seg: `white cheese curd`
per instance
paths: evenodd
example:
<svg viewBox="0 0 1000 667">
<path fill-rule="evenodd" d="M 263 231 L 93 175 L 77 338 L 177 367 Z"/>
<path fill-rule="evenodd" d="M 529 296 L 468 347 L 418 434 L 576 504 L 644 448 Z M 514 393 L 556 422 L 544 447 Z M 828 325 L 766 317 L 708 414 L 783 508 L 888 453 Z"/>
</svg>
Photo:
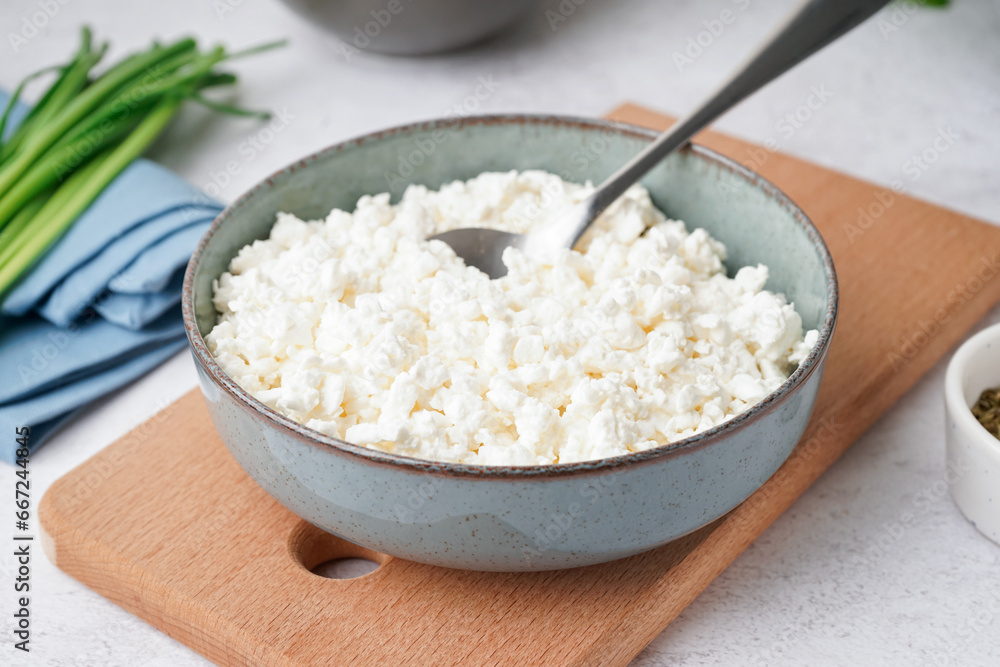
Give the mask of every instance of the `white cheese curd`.
<svg viewBox="0 0 1000 667">
<path fill-rule="evenodd" d="M 396 206 L 386 194 L 362 197 L 353 213 L 334 209 L 325 220 L 307 222 L 280 213 L 269 238 L 244 247 L 215 284 L 214 303 L 221 317 L 206 342 L 220 365 L 236 382 L 264 403 L 308 427 L 358 445 L 422 459 L 489 465 L 538 465 L 591 460 L 645 450 L 688 437 L 738 415 L 776 389 L 816 343 L 817 331 L 803 335 L 801 318 L 783 296 L 763 290 L 769 272 L 766 266 L 744 267 L 731 280 L 724 273 L 725 247 L 701 229 L 691 231 L 654 208 L 647 190 L 636 184 L 601 216 L 574 251 L 564 250 L 548 266 L 511 248 L 503 256 L 510 273 L 495 282 L 462 261 L 445 242 L 425 240 L 438 232 L 461 227 L 489 227 L 525 233 L 593 191 L 543 171 L 485 173 L 467 182 L 453 182 L 436 191 L 411 185 Z"/>
</svg>

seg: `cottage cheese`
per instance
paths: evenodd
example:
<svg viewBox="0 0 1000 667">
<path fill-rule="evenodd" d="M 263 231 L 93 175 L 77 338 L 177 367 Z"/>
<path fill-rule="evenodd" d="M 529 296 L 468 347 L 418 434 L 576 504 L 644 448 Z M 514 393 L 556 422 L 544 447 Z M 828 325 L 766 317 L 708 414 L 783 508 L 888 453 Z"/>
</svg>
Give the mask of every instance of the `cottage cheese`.
<svg viewBox="0 0 1000 667">
<path fill-rule="evenodd" d="M 591 189 L 540 171 L 483 174 L 467 182 L 454 182 L 436 191 L 411 185 L 397 206 L 384 194 L 362 197 L 353 213 L 335 210 L 324 220 L 306 222 L 280 213 L 269 238 L 244 247 L 215 285 L 214 303 L 221 316 L 206 341 L 222 368 L 257 399 L 312 429 L 359 445 L 422 459 L 490 465 L 524 465 L 568 463 L 642 451 L 704 431 L 739 414 L 777 388 L 815 344 L 817 332 L 803 334 L 800 316 L 782 296 L 763 289 L 769 273 L 766 266 L 744 267 L 731 279 L 724 274 L 725 247 L 705 232 L 665 218 L 638 184 L 604 213 L 574 251 L 564 250 L 545 266 L 512 248 L 504 253 L 508 275 L 496 281 L 462 262 L 446 244 L 426 238 L 457 227 L 489 227 L 524 233 L 585 196 Z"/>
</svg>

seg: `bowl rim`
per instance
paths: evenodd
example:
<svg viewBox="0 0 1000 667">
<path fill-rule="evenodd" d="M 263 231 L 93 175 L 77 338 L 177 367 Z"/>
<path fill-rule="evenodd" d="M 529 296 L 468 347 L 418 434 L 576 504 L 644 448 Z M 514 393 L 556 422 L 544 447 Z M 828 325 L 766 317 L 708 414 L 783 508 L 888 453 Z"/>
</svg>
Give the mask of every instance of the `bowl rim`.
<svg viewBox="0 0 1000 667">
<path fill-rule="evenodd" d="M 949 361 L 945 375 L 944 392 L 946 406 L 958 432 L 977 447 L 1000 460 L 1000 441 L 987 431 L 974 416 L 964 394 L 963 386 L 969 364 L 973 357 L 985 347 L 994 344 L 1000 345 L 1000 323 L 989 326 L 968 339 L 957 349 Z M 996 383 L 1000 386 L 1000 372 Z"/>
<path fill-rule="evenodd" d="M 365 144 L 401 134 L 444 130 L 453 131 L 470 126 L 524 124 L 570 127 L 591 131 L 611 131 L 635 138 L 651 141 L 661 134 L 654 130 L 618 121 L 546 114 L 497 114 L 455 117 L 410 123 L 371 133 L 331 145 L 298 160 L 266 177 L 236 199 L 217 216 L 200 240 L 186 267 L 183 284 L 182 309 L 185 329 L 195 361 L 211 380 L 246 409 L 269 421 L 296 439 L 334 453 L 352 456 L 367 463 L 418 472 L 441 474 L 451 477 L 517 479 L 531 477 L 561 477 L 599 472 L 615 472 L 623 468 L 653 462 L 714 444 L 748 424 L 757 421 L 786 401 L 821 366 L 828 352 L 838 316 L 839 289 L 836 271 L 828 248 L 818 230 L 800 207 L 772 183 L 750 169 L 708 148 L 692 143 L 681 149 L 717 165 L 777 202 L 805 232 L 820 257 L 826 280 L 826 304 L 817 342 L 805 360 L 777 389 L 746 411 L 712 428 L 684 439 L 639 452 L 580 462 L 523 466 L 494 466 L 436 461 L 410 457 L 356 445 L 309 428 L 259 401 L 226 374 L 210 352 L 197 326 L 194 304 L 194 278 L 200 262 L 216 231 L 262 189 L 275 187 L 275 181 L 333 154 L 362 148 Z"/>
</svg>

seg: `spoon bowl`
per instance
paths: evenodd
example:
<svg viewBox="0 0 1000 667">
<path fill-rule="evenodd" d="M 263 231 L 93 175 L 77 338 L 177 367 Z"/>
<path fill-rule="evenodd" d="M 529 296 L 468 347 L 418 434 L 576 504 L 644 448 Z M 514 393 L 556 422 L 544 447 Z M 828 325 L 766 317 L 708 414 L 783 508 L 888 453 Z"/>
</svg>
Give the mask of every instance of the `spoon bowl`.
<svg viewBox="0 0 1000 667">
<path fill-rule="evenodd" d="M 475 267 L 495 279 L 503 277 L 508 271 L 502 260 L 503 250 L 509 247 L 520 247 L 527 235 L 485 228 L 462 228 L 448 231 L 430 237 L 431 240 L 439 240 L 449 245 L 464 261 L 466 265 Z"/>
<path fill-rule="evenodd" d="M 464 261 L 466 265 L 478 268 L 493 279 L 502 278 L 508 271 L 502 259 L 506 248 L 513 247 L 542 262 L 551 262 L 558 251 L 565 247 L 571 248 L 589 226 L 591 219 L 596 219 L 597 215 L 592 215 L 593 198 L 591 197 L 558 215 L 554 219 L 530 234 L 515 233 L 486 228 L 463 228 L 450 230 L 430 237 L 431 240 L 439 240 L 448 244 Z M 566 238 L 567 230 L 578 231 L 572 238 Z"/>
</svg>

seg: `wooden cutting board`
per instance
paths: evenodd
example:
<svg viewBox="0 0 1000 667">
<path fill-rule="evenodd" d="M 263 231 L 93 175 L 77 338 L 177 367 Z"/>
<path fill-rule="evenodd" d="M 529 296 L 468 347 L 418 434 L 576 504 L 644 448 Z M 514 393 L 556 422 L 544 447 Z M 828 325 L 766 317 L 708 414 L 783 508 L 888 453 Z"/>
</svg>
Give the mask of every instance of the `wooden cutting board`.
<svg viewBox="0 0 1000 667">
<path fill-rule="evenodd" d="M 272 500 L 243 473 L 218 440 L 199 395 L 194 391 L 53 484 L 39 507 L 47 554 L 65 572 L 217 663 L 225 665 L 625 665 L 677 615 L 1000 298 L 1000 229 L 958 214 L 794 158 L 708 131 L 699 141 L 761 172 L 797 201 L 822 231 L 837 264 L 842 294 L 840 317 L 813 423 L 791 458 L 756 494 L 716 523 L 662 548 L 613 563 L 559 572 L 503 574 L 462 572 L 421 565 L 369 552 L 310 527 Z M 308 570 L 324 560 L 360 555 L 382 563 L 372 574 L 349 580 L 324 579 Z M 627 104 L 611 117 L 659 129 L 670 124 L 667 117 Z"/>
</svg>

